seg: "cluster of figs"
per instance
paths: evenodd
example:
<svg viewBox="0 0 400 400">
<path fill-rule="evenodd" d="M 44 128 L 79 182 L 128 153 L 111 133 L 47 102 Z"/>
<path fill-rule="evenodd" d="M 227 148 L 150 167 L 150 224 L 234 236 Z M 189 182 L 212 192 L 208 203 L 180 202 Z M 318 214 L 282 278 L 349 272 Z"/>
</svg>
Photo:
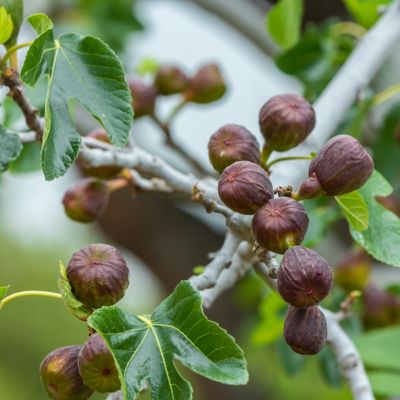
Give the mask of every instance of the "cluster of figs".
<svg viewBox="0 0 400 400">
<path fill-rule="evenodd" d="M 252 231 L 256 242 L 263 249 L 283 255 L 277 276 L 277 287 L 281 296 L 289 305 L 284 326 L 284 336 L 286 341 L 295 352 L 306 355 L 311 355 L 320 352 L 326 342 L 327 332 L 326 320 L 318 305 L 329 293 L 332 283 L 332 270 L 327 261 L 313 250 L 301 246 L 309 224 L 309 218 L 300 200 L 308 199 L 323 195 L 334 196 L 351 192 L 359 188 L 366 182 L 373 172 L 373 162 L 371 157 L 356 139 L 347 135 L 339 135 L 332 138 L 311 161 L 309 168 L 309 176 L 295 192 L 279 193 L 279 197 L 274 198 L 274 190 L 269 177 L 270 172 L 262 160 L 262 155 L 266 153 L 287 151 L 304 141 L 315 126 L 315 113 L 311 105 L 302 97 L 292 94 L 274 96 L 262 106 L 259 115 L 259 123 L 261 132 L 265 140 L 265 144 L 262 153 L 256 137 L 243 126 L 231 124 L 226 125 L 217 130 L 211 137 L 208 144 L 210 162 L 217 171 L 221 173 L 218 185 L 220 199 L 231 209 L 241 214 L 252 215 Z"/>
<path fill-rule="evenodd" d="M 119 390 L 121 385 L 114 359 L 105 342 L 99 334 L 92 332 L 84 345 L 64 346 L 53 351 L 45 357 L 40 366 L 40 374 L 43 385 L 49 398 L 56 400 L 82 400 L 89 399 L 94 392 L 109 393 Z M 73 295 L 90 310 L 114 304 L 121 299 L 124 295 L 129 283 L 129 270 L 125 260 L 120 251 L 112 246 L 104 244 L 92 244 L 80 250 L 73 255 L 67 266 L 66 273 Z"/>
</svg>

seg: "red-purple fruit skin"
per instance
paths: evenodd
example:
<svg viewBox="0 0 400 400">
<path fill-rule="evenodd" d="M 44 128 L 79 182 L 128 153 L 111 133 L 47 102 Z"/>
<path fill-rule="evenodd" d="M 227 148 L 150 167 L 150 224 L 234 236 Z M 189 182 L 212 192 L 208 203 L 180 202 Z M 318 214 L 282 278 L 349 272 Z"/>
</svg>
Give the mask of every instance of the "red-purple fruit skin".
<svg viewBox="0 0 400 400">
<path fill-rule="evenodd" d="M 300 246 L 293 246 L 287 250 L 282 259 L 278 273 L 277 284 L 280 295 L 286 302 L 296 307 L 308 307 L 317 304 L 327 296 L 331 288 L 332 282 L 332 270 L 326 260 L 313 250 Z"/>
<path fill-rule="evenodd" d="M 188 78 L 184 72 L 179 68 L 175 66 L 162 66 L 157 72 L 155 77 L 154 84 L 156 88 L 159 93 L 166 96 L 183 92 L 187 88 L 188 84 Z"/>
<path fill-rule="evenodd" d="M 93 393 L 92 389 L 85 385 L 79 373 L 78 366 L 78 356 L 81 346 L 67 346 L 55 350 L 45 357 L 40 366 L 40 372 L 42 383 L 49 397 L 55 400 L 85 400 L 90 398 Z"/>
<path fill-rule="evenodd" d="M 252 231 L 259 245 L 266 249 L 276 253 L 283 254 L 289 247 L 301 244 L 308 229 L 309 219 L 303 206 L 297 201 L 287 197 L 274 198 L 257 210 L 252 221 Z"/>
<path fill-rule="evenodd" d="M 259 120 L 260 128 L 269 149 L 282 152 L 294 147 L 303 142 L 313 129 L 315 125 L 315 112 L 311 105 L 303 98 L 294 94 L 285 94 L 275 96 L 266 102 L 261 109 L 259 115 Z"/>
<path fill-rule="evenodd" d="M 136 118 L 144 116 L 148 116 L 153 114 L 155 109 L 157 94 L 158 96 L 157 90 L 152 86 L 139 81 L 130 81 L 129 84 L 132 96 L 132 105 L 134 112 Z"/>
<path fill-rule="evenodd" d="M 101 336 L 97 334 L 91 335 L 82 348 L 79 353 L 78 360 L 79 372 L 85 384 L 96 392 L 105 393 L 111 393 L 120 389 L 121 384 L 118 376 L 118 372 L 112 355 Z"/>
<path fill-rule="evenodd" d="M 121 252 L 112 246 L 104 244 L 93 244 L 74 253 L 67 266 L 66 273 L 73 292 L 77 299 L 89 307 L 96 308 L 113 304 L 120 300 L 124 295 L 129 283 L 129 270 Z"/>
<path fill-rule="evenodd" d="M 221 173 L 227 167 L 237 161 L 249 161 L 256 164 L 260 164 L 260 148 L 256 138 L 243 126 L 232 124 L 227 124 L 218 129 L 210 138 L 208 145 L 208 150 L 210 162 L 217 171 Z"/>
<path fill-rule="evenodd" d="M 249 215 L 254 214 L 256 210 L 273 198 L 273 188 L 267 174 L 259 165 L 246 161 L 238 161 L 226 168 L 221 175 L 218 185 L 219 196 L 224 203 L 233 210 L 240 213 Z"/>
<path fill-rule="evenodd" d="M 304 355 L 314 355 L 319 353 L 323 348 L 327 339 L 327 326 L 325 317 L 317 306 L 313 306 L 305 308 L 300 308 L 289 306 L 284 325 L 284 338 L 287 343 L 296 353 Z"/>
<path fill-rule="evenodd" d="M 373 172 L 374 165 L 372 158 L 356 139 L 348 135 L 339 135 L 331 138 L 311 162 L 309 168 L 309 176 L 315 175 L 324 191 L 329 195 L 334 196 L 348 193 L 358 189 L 366 182 Z"/>
<path fill-rule="evenodd" d="M 63 199 L 63 203 L 65 211 L 69 218 L 77 222 L 86 223 L 93 222 L 101 215 L 108 203 L 110 193 L 106 183 L 96 178 L 85 178 L 80 181 L 65 193 Z"/>
<path fill-rule="evenodd" d="M 218 100 L 226 93 L 226 85 L 218 66 L 214 64 L 207 64 L 200 68 L 194 76 L 189 79 L 189 84 L 184 94 L 186 100 L 191 102 L 203 104 L 210 103 Z"/>
</svg>

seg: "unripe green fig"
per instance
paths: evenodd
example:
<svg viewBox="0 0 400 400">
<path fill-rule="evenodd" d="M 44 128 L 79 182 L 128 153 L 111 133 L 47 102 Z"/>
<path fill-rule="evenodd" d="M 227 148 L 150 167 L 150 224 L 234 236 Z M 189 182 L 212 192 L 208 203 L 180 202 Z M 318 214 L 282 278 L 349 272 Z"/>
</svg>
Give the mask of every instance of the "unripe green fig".
<svg viewBox="0 0 400 400">
<path fill-rule="evenodd" d="M 257 210 L 252 221 L 252 230 L 259 246 L 276 253 L 283 254 L 289 247 L 301 244 L 303 240 L 308 227 L 309 220 L 304 208 L 299 202 L 287 197 L 274 198 Z"/>
<path fill-rule="evenodd" d="M 210 162 L 217 171 L 221 173 L 227 167 L 237 161 L 249 161 L 256 164 L 260 164 L 260 149 L 256 138 L 243 126 L 232 124 L 227 124 L 218 129 L 210 138 L 208 145 L 208 150 Z"/>
<path fill-rule="evenodd" d="M 112 246 L 104 244 L 92 244 L 74 253 L 67 266 L 66 273 L 73 292 L 77 299 L 86 305 L 92 308 L 97 308 L 113 304 L 120 300 L 124 295 L 129 283 L 129 270 L 125 260 L 120 251 Z"/>
<path fill-rule="evenodd" d="M 69 218 L 77 222 L 86 223 L 95 221 L 102 213 L 108 203 L 110 191 L 106 183 L 101 180 L 94 178 L 85 178 L 80 181 L 74 186 L 66 192 L 63 198 L 63 203 L 65 211 Z"/>
<path fill-rule="evenodd" d="M 158 95 L 157 91 L 154 87 L 139 81 L 130 81 L 129 85 L 132 95 L 132 105 L 134 112 L 136 118 L 153 115 L 156 103 L 157 95 Z"/>
<path fill-rule="evenodd" d="M 120 382 L 117 369 L 112 355 L 101 336 L 97 334 L 91 335 L 82 348 L 79 353 L 78 360 L 79 371 L 84 383 L 94 391 L 102 393 L 111 393 L 119 390 L 121 385 Z"/>
<path fill-rule="evenodd" d="M 287 343 L 296 353 L 304 355 L 314 355 L 320 352 L 323 348 L 327 339 L 327 326 L 325 316 L 317 306 L 313 306 L 305 308 L 300 308 L 289 306 L 284 325 L 284 338 Z"/>
<path fill-rule="evenodd" d="M 188 78 L 184 72 L 179 68 L 175 66 L 162 66 L 157 72 L 155 77 L 154 84 L 159 94 L 167 96 L 168 95 L 177 94 L 183 92 L 187 88 L 188 84 Z"/>
<path fill-rule="evenodd" d="M 10 16 L 12 21 L 13 26 L 12 29 L 12 33 L 9 39 L 4 43 L 7 48 L 9 48 L 16 44 L 18 35 L 19 33 L 20 27 L 23 21 L 23 0 L 0 0 L 0 8 L 3 7 Z"/>
<path fill-rule="evenodd" d="M 332 270 L 326 260 L 313 250 L 300 246 L 289 247 L 283 257 L 278 272 L 277 286 L 280 294 L 284 300 L 293 306 L 303 308 L 318 304 L 321 301 L 327 296 L 331 288 L 332 282 Z"/>
<path fill-rule="evenodd" d="M 213 102 L 219 100 L 225 93 L 226 89 L 226 85 L 218 66 L 214 64 L 207 64 L 199 69 L 195 75 L 189 79 L 189 83 L 184 95 L 185 99 L 191 102 L 204 104 Z"/>
<path fill-rule="evenodd" d="M 82 346 L 67 346 L 55 350 L 45 357 L 40 366 L 40 374 L 43 385 L 50 399 L 59 400 L 85 400 L 90 398 L 93 393 L 92 389 L 85 385 L 79 373 L 78 366 L 78 355 Z"/>
<path fill-rule="evenodd" d="M 279 151 L 286 151 L 296 146 L 305 140 L 315 126 L 315 112 L 311 105 L 303 98 L 294 94 L 285 94 L 275 96 L 266 102 L 261 109 L 259 115 L 259 122 L 261 131 L 266 141 L 266 145 L 270 150 Z"/>
<path fill-rule="evenodd" d="M 258 165 L 248 161 L 238 161 L 229 166 L 223 171 L 218 184 L 218 190 L 220 198 L 228 207 L 237 212 L 244 214 L 253 214 L 263 205 L 273 198 L 273 188 L 266 172 Z"/>
</svg>

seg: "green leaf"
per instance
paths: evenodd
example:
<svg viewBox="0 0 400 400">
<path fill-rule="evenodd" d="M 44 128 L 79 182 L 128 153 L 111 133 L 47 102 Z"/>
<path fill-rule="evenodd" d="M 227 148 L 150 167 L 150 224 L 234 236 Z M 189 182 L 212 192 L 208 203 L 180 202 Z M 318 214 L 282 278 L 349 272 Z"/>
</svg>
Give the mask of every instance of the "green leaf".
<svg viewBox="0 0 400 400">
<path fill-rule="evenodd" d="M 3 300 L 7 293 L 10 287 L 10 285 L 6 286 L 0 287 L 0 304 L 2 300 Z"/>
<path fill-rule="evenodd" d="M 0 7 L 0 44 L 2 44 L 9 40 L 12 34 L 13 30 L 13 23 L 11 17 L 7 11 L 4 7 Z"/>
<path fill-rule="evenodd" d="M 353 191 L 353 192 L 338 196 L 335 196 L 335 200 L 341 209 L 345 217 L 352 228 L 358 231 L 363 231 L 367 229 L 368 225 L 369 215 L 367 205 L 360 193 L 357 191 Z"/>
<path fill-rule="evenodd" d="M 243 353 L 232 337 L 215 323 L 206 318 L 201 307 L 201 297 L 188 281 L 183 281 L 175 288 L 174 292 L 159 305 L 151 315 L 134 315 L 124 311 L 115 306 L 105 307 L 95 311 L 88 321 L 89 325 L 97 331 L 105 340 L 114 356 L 122 384 L 124 399 L 136 399 L 145 382 L 149 383 L 153 399 L 172 400 L 192 400 L 192 388 L 189 382 L 180 375 L 174 364 L 175 360 L 199 374 L 215 381 L 227 384 L 244 384 L 249 380 Z"/>
<path fill-rule="evenodd" d="M 40 143 L 35 142 L 33 143 L 28 143 L 24 144 L 22 150 L 17 159 L 10 164 L 8 170 L 13 173 L 25 173 L 35 171 L 40 169 Z"/>
<path fill-rule="evenodd" d="M 376 395 L 381 396 L 385 396 L 391 397 L 395 396 L 400 395 L 400 374 L 392 372 L 369 372 L 368 375 L 373 391 Z"/>
<path fill-rule="evenodd" d="M 333 350 L 326 345 L 319 355 L 319 359 L 320 371 L 322 375 L 328 384 L 334 387 L 339 388 L 341 385 L 341 374 L 340 369 Z"/>
<path fill-rule="evenodd" d="M 64 302 L 68 310 L 79 319 L 86 321 L 89 316 L 91 315 L 93 310 L 86 306 L 76 298 L 72 291 L 69 281 L 66 274 L 66 270 L 64 265 L 60 260 L 59 264 L 60 272 L 60 276 L 58 282 L 58 286 Z"/>
<path fill-rule="evenodd" d="M 49 17 L 45 14 L 41 13 L 37 13 L 32 15 L 28 17 L 28 21 L 36 32 L 40 35 L 41 35 L 46 32 L 53 29 L 53 24 Z"/>
<path fill-rule="evenodd" d="M 0 125 L 0 172 L 4 172 L 8 167 L 9 163 L 17 158 L 20 153 L 22 149 L 22 145 L 19 138 L 17 134 L 7 132 L 4 127 Z"/>
<path fill-rule="evenodd" d="M 370 28 L 379 18 L 379 11 L 380 7 L 390 4 L 392 0 L 343 0 L 348 10 L 352 15 L 357 22 L 367 28 Z"/>
<path fill-rule="evenodd" d="M 0 0 L 0 7 L 4 7 L 7 12 L 10 16 L 12 21 L 12 32 L 5 44 L 7 48 L 8 48 L 16 44 L 17 39 L 20 27 L 23 21 L 23 0 Z M 0 25 L 0 30 L 1 34 L 3 33 Z"/>
<path fill-rule="evenodd" d="M 392 212 L 388 210 L 375 200 L 375 196 L 387 196 L 394 190 L 391 186 L 379 172 L 374 171 L 373 175 L 359 191 L 367 205 L 369 213 L 369 228 L 361 232 L 351 228 L 350 232 L 355 241 L 365 248 L 368 253 L 372 255 L 375 259 L 394 266 L 400 266 L 400 219 Z"/>
<path fill-rule="evenodd" d="M 123 69 L 120 61 L 113 51 L 103 42 L 96 38 L 88 36 L 84 37 L 74 33 L 66 33 L 55 40 L 49 19 L 42 14 L 34 16 L 29 20 L 40 35 L 31 45 L 27 54 L 21 73 L 21 77 L 26 84 L 33 86 L 41 76 L 47 75 L 49 81 L 45 109 L 45 124 L 41 158 L 42 168 L 46 179 L 50 180 L 63 175 L 72 164 L 78 153 L 80 146 L 80 136 L 73 124 L 70 114 L 69 103 L 74 100 L 86 109 L 106 130 L 112 143 L 121 147 L 127 143 L 133 116 L 130 91 L 126 82 Z"/>
<path fill-rule="evenodd" d="M 301 33 L 301 25 L 303 14 L 303 0 L 279 0 L 271 9 L 267 16 L 267 30 L 275 41 L 277 43 L 285 50 L 294 46 L 299 40 Z"/>
</svg>

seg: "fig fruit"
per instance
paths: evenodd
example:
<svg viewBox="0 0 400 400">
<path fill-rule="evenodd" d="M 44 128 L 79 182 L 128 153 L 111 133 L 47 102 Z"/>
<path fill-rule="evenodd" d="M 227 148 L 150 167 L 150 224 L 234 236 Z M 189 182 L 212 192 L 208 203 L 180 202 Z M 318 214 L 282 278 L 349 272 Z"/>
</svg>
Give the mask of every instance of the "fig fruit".
<svg viewBox="0 0 400 400">
<path fill-rule="evenodd" d="M 359 189 L 368 179 L 371 175 L 374 169 L 374 164 L 372 158 L 362 146 L 358 140 L 348 135 L 339 135 L 330 139 L 311 162 L 309 168 L 309 176 L 313 179 L 317 179 L 321 187 L 325 193 L 331 196 L 335 196 L 348 193 Z M 304 181 L 303 185 L 307 184 Z M 301 189 L 300 192 L 300 199 L 301 197 Z"/>
<path fill-rule="evenodd" d="M 296 353 L 304 355 L 314 355 L 320 352 L 323 348 L 327 339 L 327 326 L 325 316 L 317 306 L 313 306 L 305 308 L 300 308 L 289 306 L 284 325 L 284 338 L 287 343 Z"/>
<path fill-rule="evenodd" d="M 248 161 L 238 161 L 226 168 L 221 175 L 218 185 L 219 196 L 224 203 L 234 211 L 244 214 L 254 214 L 256 210 L 273 198 L 273 188 L 266 172 L 258 165 Z"/>
<path fill-rule="evenodd" d="M 259 115 L 259 123 L 261 131 L 266 141 L 266 144 L 270 150 L 279 151 L 286 151 L 296 146 L 305 140 L 315 126 L 315 112 L 312 106 L 303 98 L 294 94 L 285 94 L 275 96 L 266 102 L 261 109 Z"/>
<path fill-rule="evenodd" d="M 93 222 L 101 215 L 108 203 L 110 192 L 106 183 L 96 178 L 85 178 L 80 181 L 65 193 L 63 199 L 63 203 L 65 211 L 69 218 L 75 221 L 83 223 Z"/>
<path fill-rule="evenodd" d="M 45 357 L 40 366 L 40 374 L 43 385 L 49 397 L 56 400 L 85 400 L 90 398 L 93 393 L 92 389 L 85 385 L 79 373 L 78 366 L 78 355 L 82 346 L 67 346 L 55 350 Z"/>
<path fill-rule="evenodd" d="M 113 304 L 120 300 L 124 295 L 129 283 L 129 270 L 125 260 L 119 250 L 110 245 L 102 244 L 92 244 L 74 253 L 67 266 L 66 273 L 73 292 L 77 299 L 86 305 L 95 308 Z"/>
<path fill-rule="evenodd" d="M 120 382 L 117 369 L 112 355 L 101 336 L 97 334 L 91 335 L 82 348 L 79 353 L 78 360 L 79 372 L 85 384 L 95 391 L 102 393 L 111 393 L 119 390 L 121 385 Z"/>
<path fill-rule="evenodd" d="M 136 118 L 152 115 L 154 111 L 156 103 L 156 99 L 158 94 L 156 89 L 152 86 L 139 81 L 130 81 L 129 84 L 132 96 L 132 105 L 134 112 Z"/>
<path fill-rule="evenodd" d="M 313 250 L 300 246 L 289 247 L 283 257 L 278 272 L 277 285 L 279 293 L 286 302 L 296 307 L 308 307 L 317 304 L 327 296 L 331 288 L 332 282 L 332 270 L 326 260 Z"/>
<path fill-rule="evenodd" d="M 208 145 L 208 150 L 210 162 L 217 171 L 221 173 L 227 167 L 237 161 L 249 161 L 259 165 L 260 161 L 260 149 L 256 138 L 243 126 L 232 124 L 227 124 L 218 129 L 210 138 Z"/>
<path fill-rule="evenodd" d="M 154 80 L 154 84 L 158 92 L 162 95 L 170 95 L 180 93 L 186 89 L 188 85 L 188 78 L 185 74 L 180 68 L 173 66 L 163 66 L 158 70 Z"/>
<path fill-rule="evenodd" d="M 217 65 L 213 64 L 207 64 L 199 69 L 195 75 L 189 79 L 189 83 L 187 88 L 184 93 L 185 99 L 191 102 L 203 104 L 210 103 L 218 100 L 225 94 L 226 88 L 225 82 Z"/>
<path fill-rule="evenodd" d="M 252 231 L 259 245 L 266 249 L 276 253 L 283 254 L 289 247 L 301 244 L 303 240 L 308 227 L 309 221 L 308 217 L 303 206 L 297 201 L 287 197 L 274 198 L 257 210 L 252 221 Z"/>
</svg>

